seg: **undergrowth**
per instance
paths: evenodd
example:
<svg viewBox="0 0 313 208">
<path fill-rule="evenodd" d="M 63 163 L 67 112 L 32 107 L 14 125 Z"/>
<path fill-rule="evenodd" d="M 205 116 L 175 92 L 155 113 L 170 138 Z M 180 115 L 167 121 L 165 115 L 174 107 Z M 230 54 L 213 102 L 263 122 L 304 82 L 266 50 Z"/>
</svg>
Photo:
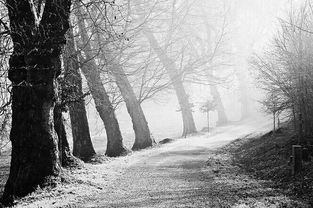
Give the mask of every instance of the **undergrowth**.
<svg viewBox="0 0 313 208">
<path fill-rule="evenodd" d="M 284 127 L 274 132 L 272 131 L 264 135 L 258 136 L 248 136 L 244 138 L 238 139 L 223 148 L 222 151 L 228 152 L 232 155 L 233 163 L 241 168 L 242 171 L 258 179 L 272 181 L 273 188 L 278 188 L 284 191 L 286 195 L 290 196 L 290 197 L 299 199 L 308 203 L 313 207 L 313 166 L 312 157 L 313 153 L 312 149 L 309 149 L 309 161 L 303 162 L 303 171 L 295 176 L 291 175 L 290 157 L 292 153 L 292 145 L 297 144 L 297 136 L 289 127 Z"/>
</svg>

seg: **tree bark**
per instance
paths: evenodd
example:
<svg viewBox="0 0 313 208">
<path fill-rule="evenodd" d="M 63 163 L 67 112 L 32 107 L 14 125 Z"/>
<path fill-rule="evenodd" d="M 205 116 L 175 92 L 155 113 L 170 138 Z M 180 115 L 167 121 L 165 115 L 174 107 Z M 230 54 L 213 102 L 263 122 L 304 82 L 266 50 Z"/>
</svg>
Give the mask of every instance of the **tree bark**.
<svg viewBox="0 0 313 208">
<path fill-rule="evenodd" d="M 195 133 L 197 132 L 195 124 L 192 113 L 191 106 L 192 106 L 189 102 L 189 97 L 187 94 L 183 85 L 181 74 L 179 74 L 178 69 L 174 61 L 169 58 L 166 53 L 161 47 L 152 32 L 147 28 L 144 29 L 144 34 L 150 43 L 151 46 L 155 52 L 162 63 L 168 74 L 174 87 L 175 92 L 179 102 L 181 113 L 182 111 L 183 127 L 183 136 L 186 136 L 190 134 Z"/>
<path fill-rule="evenodd" d="M 86 28 L 84 20 L 82 17 L 82 12 L 80 11 L 77 15 L 78 21 L 78 25 L 80 30 L 80 34 L 85 47 L 84 48 L 84 53 L 86 57 L 87 62 L 83 64 L 81 68 L 83 73 L 87 80 L 88 87 L 95 102 L 96 108 L 104 124 L 106 130 L 107 138 L 107 144 L 106 155 L 111 157 L 115 157 L 123 155 L 127 153 L 127 149 L 123 146 L 123 140 L 115 113 L 114 109 L 107 93 L 103 85 L 101 78 L 101 74 L 91 54 L 92 49 Z"/>
<path fill-rule="evenodd" d="M 150 131 L 143 111 L 140 104 L 137 99 L 132 87 L 127 78 L 127 76 L 121 66 L 117 65 L 110 70 L 115 78 L 118 87 L 126 104 L 127 110 L 131 118 L 133 124 L 133 128 L 135 133 L 135 142 L 131 150 L 138 150 L 146 148 L 152 146 L 155 142 L 151 137 Z"/>
<path fill-rule="evenodd" d="M 58 104 L 57 103 L 54 109 L 54 128 L 57 134 L 58 138 L 58 139 L 59 156 L 62 167 L 76 167 L 80 166 L 80 161 L 72 155 L 67 138 L 64 122 L 64 118 L 62 114 L 62 108 L 63 107 Z"/>
<path fill-rule="evenodd" d="M 12 152 L 10 174 L 4 190 L 3 201 L 7 204 L 12 202 L 15 197 L 22 197 L 33 191 L 39 186 L 44 186 L 54 184 L 59 178 L 60 168 L 58 152 L 57 137 L 54 130 L 53 111 L 56 93 L 56 77 L 60 74 L 61 53 L 65 40 L 64 36 L 69 26 L 69 18 L 71 1 L 67 0 L 61 0 L 47 1 L 40 24 L 36 21 L 28 0 L 6 0 L 9 13 L 12 40 L 14 45 L 13 53 L 10 58 L 9 78 L 12 83 L 12 125 L 10 137 L 12 144 Z"/>
<path fill-rule="evenodd" d="M 68 104 L 71 123 L 72 134 L 73 138 L 73 155 L 81 159 L 86 162 L 92 158 L 96 153 L 93 146 L 91 138 L 85 105 L 84 96 L 82 88 L 82 79 L 79 68 L 79 62 L 76 48 L 74 38 L 73 31 L 71 28 L 68 32 L 67 44 L 65 50 L 64 62 L 65 72 L 65 86 L 63 86 L 63 90 L 65 90 L 65 99 Z"/>
</svg>

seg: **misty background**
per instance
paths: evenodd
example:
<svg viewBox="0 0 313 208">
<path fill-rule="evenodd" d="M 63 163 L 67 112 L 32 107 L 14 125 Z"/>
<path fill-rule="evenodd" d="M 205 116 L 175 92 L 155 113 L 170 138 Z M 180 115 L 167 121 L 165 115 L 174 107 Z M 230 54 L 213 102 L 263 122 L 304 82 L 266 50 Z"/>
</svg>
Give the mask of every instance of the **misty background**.
<svg viewBox="0 0 313 208">
<path fill-rule="evenodd" d="M 239 121 L 243 119 L 241 98 L 242 94 L 246 94 L 248 106 L 243 106 L 245 107 L 249 117 L 262 117 L 266 115 L 259 102 L 263 97 L 263 93 L 257 86 L 249 62 L 253 54 L 262 52 L 269 46 L 275 33 L 278 29 L 281 19 L 285 18 L 288 14 L 289 9 L 301 3 L 301 1 L 279 0 L 272 1 L 268 0 L 238 0 L 208 1 L 201 0 L 199 1 L 190 1 L 189 4 L 196 8 L 203 3 L 207 6 L 202 7 L 211 24 L 215 25 L 219 30 L 223 29 L 221 56 L 222 61 L 216 73 L 220 76 L 225 76 L 226 80 L 214 84 L 220 93 L 227 117 L 231 121 Z M 158 141 L 168 137 L 181 137 L 183 126 L 178 102 L 174 90 L 170 89 L 158 93 L 150 99 L 143 102 L 142 106 L 148 122 L 153 137 Z M 207 126 L 207 119 L 206 114 L 200 111 L 200 107 L 209 99 L 213 99 L 210 93 L 210 85 L 206 83 L 202 84 L 201 83 L 183 83 L 190 98 L 190 102 L 194 104 L 193 113 L 196 126 L 199 131 Z M 103 124 L 96 110 L 91 95 L 87 99 L 87 114 L 90 125 L 91 136 L 93 140 L 95 149 L 102 152 L 105 150 L 106 136 Z M 125 104 L 121 102 L 116 109 L 116 113 L 123 136 L 125 145 L 130 148 L 134 139 L 134 134 L 131 120 L 127 112 Z M 216 126 L 217 119 L 217 110 L 211 112 L 210 122 L 212 126 Z M 161 24 L 156 27 L 161 31 L 167 31 L 168 24 Z M 162 1 L 152 1 L 153 3 L 158 2 L 162 5 Z M 182 33 L 182 37 L 190 35 Z M 201 35 L 205 36 L 205 30 Z M 166 5 L 169 2 L 164 1 Z"/>
</svg>

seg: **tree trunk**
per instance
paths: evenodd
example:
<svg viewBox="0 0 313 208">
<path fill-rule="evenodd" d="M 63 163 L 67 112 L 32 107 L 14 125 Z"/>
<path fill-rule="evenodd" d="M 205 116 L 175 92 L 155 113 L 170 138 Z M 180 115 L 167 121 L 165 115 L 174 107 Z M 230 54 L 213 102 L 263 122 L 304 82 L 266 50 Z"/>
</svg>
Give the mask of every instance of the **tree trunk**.
<svg viewBox="0 0 313 208">
<path fill-rule="evenodd" d="M 216 107 L 218 115 L 218 119 L 217 124 L 218 126 L 223 125 L 229 122 L 228 121 L 225 111 L 224 105 L 223 105 L 221 97 L 219 92 L 218 91 L 217 87 L 215 85 L 211 85 L 210 88 L 213 99 L 216 103 Z"/>
<path fill-rule="evenodd" d="M 151 135 L 147 121 L 141 106 L 132 87 L 122 66 L 119 62 L 119 60 L 115 60 L 113 55 L 104 49 L 103 48 L 99 48 L 101 51 L 103 60 L 107 59 L 110 55 L 109 59 L 114 63 L 107 65 L 108 69 L 111 73 L 115 79 L 115 81 L 120 91 L 124 101 L 126 105 L 127 110 L 131 118 L 135 135 L 135 141 L 132 150 L 138 150 L 153 146 L 155 142 Z M 95 31 L 93 32 L 97 33 L 97 40 L 100 46 L 101 44 L 106 41 L 101 31 Z"/>
<path fill-rule="evenodd" d="M 134 132 L 135 132 L 135 142 L 132 148 L 132 150 L 138 150 L 146 148 L 152 146 L 155 142 L 151 137 L 150 131 L 143 111 L 130 84 L 124 71 L 121 67 L 121 66 L 118 65 L 111 70 L 111 71 L 115 78 L 117 85 L 119 88 L 123 98 L 126 104 L 127 110 L 132 120 Z"/>
<path fill-rule="evenodd" d="M 33 191 L 39 186 L 53 185 L 59 178 L 60 168 L 58 152 L 57 137 L 54 130 L 53 112 L 56 87 L 56 78 L 60 72 L 61 54 L 62 48 L 65 42 L 65 34 L 68 28 L 71 1 L 63 0 L 47 1 L 45 7 L 41 21 L 38 24 L 30 7 L 29 1 L 25 0 L 6 0 L 9 13 L 12 40 L 14 45 L 13 53 L 10 58 L 9 78 L 12 83 L 12 126 L 10 136 L 12 147 L 10 174 L 4 190 L 3 200 L 6 204 L 12 202 L 15 197 L 22 197 Z"/>
<path fill-rule="evenodd" d="M 57 134 L 58 138 L 59 157 L 62 167 L 76 167 L 80 166 L 80 161 L 72 155 L 67 138 L 66 132 L 64 124 L 64 119 L 62 113 L 62 108 L 61 106 L 57 104 L 54 109 L 54 128 Z"/>
<path fill-rule="evenodd" d="M 187 94 L 183 85 L 181 74 L 179 74 L 178 69 L 174 61 L 169 58 L 166 53 L 160 46 L 153 34 L 149 29 L 145 28 L 144 33 L 144 34 L 150 43 L 151 46 L 155 52 L 162 63 L 168 74 L 174 87 L 175 92 L 179 102 L 181 113 L 182 111 L 183 125 L 183 136 L 186 136 L 190 134 L 195 133 L 197 132 L 194 121 L 191 108 L 192 105 L 189 102 L 189 97 Z"/>
<path fill-rule="evenodd" d="M 91 54 L 92 48 L 88 36 L 85 23 L 82 17 L 82 11 L 77 14 L 78 21 L 78 25 L 80 30 L 80 34 L 85 47 L 84 52 L 87 60 L 90 60 L 81 66 L 81 68 L 83 73 L 87 80 L 88 87 L 95 102 L 96 108 L 104 124 L 106 130 L 107 138 L 107 146 L 106 155 L 111 157 L 115 157 L 123 155 L 127 152 L 126 148 L 123 145 L 123 141 L 118 122 L 115 115 L 115 112 L 108 95 L 103 85 L 100 72 Z"/>
<path fill-rule="evenodd" d="M 275 133 L 276 129 L 276 114 L 277 113 L 273 112 L 273 135 Z"/>
<path fill-rule="evenodd" d="M 73 141 L 73 154 L 77 157 L 81 159 L 86 162 L 92 158 L 96 153 L 93 146 L 91 138 L 85 105 L 84 96 L 82 88 L 82 79 L 79 68 L 79 62 L 74 39 L 73 31 L 71 28 L 68 33 L 67 45 L 65 51 L 64 66 L 65 64 L 65 86 L 63 86 L 63 90 L 65 90 L 65 96 L 68 103 L 72 131 Z"/>
<path fill-rule="evenodd" d="M 104 124 L 106 130 L 107 138 L 107 144 L 106 155 L 110 157 L 115 157 L 123 155 L 127 152 L 126 148 L 123 145 L 123 141 L 118 122 L 115 115 L 114 109 L 111 103 L 108 95 L 106 91 L 100 78 L 100 73 L 97 69 L 97 66 L 93 62 L 92 60 L 82 66 L 82 70 L 85 77 L 86 77 L 88 86 L 90 90 L 92 96 L 95 102 L 96 108 Z"/>
<path fill-rule="evenodd" d="M 12 200 L 14 196 L 22 197 L 35 190 L 37 185 L 41 185 L 48 181 L 50 177 L 58 177 L 60 170 L 57 143 L 57 137 L 53 128 L 53 109 L 54 105 L 53 101 L 54 91 L 53 89 L 54 81 L 50 79 L 47 88 L 24 86 L 14 86 L 12 90 L 12 127 L 10 137 L 12 144 L 12 154 L 10 172 L 9 178 L 6 185 L 3 198 L 6 200 Z M 14 58 L 14 54 L 11 59 Z"/>
</svg>

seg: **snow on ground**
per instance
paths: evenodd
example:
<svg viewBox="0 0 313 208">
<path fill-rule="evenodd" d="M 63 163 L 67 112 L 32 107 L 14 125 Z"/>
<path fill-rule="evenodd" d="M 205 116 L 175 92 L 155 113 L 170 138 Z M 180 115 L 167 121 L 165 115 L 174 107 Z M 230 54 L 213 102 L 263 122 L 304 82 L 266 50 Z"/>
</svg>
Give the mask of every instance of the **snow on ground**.
<svg viewBox="0 0 313 208">
<path fill-rule="evenodd" d="M 125 177 L 130 169 L 145 161 L 149 162 L 150 158 L 158 158 L 154 166 L 163 165 L 171 161 L 167 161 L 167 156 L 162 157 L 161 155 L 169 152 L 178 150 L 189 151 L 195 151 L 195 158 L 197 155 L 197 149 L 214 149 L 222 146 L 233 140 L 248 134 L 265 131 L 270 129 L 272 123 L 264 119 L 260 119 L 248 120 L 243 123 L 234 123 L 234 124 L 217 128 L 210 133 L 192 136 L 185 139 L 179 139 L 169 144 L 133 153 L 127 156 L 113 159 L 103 157 L 103 163 L 99 164 L 85 164 L 84 168 L 77 170 L 67 170 L 63 173 L 66 175 L 66 181 L 57 187 L 43 190 L 39 189 L 34 193 L 29 196 L 22 199 L 15 207 L 61 207 L 73 204 L 82 203 L 80 199 L 88 200 L 88 198 L 92 199 L 93 197 L 107 193 L 114 182 L 121 177 Z M 183 154 L 176 158 L 180 161 L 186 159 Z M 208 155 L 202 155 L 201 159 L 205 161 L 208 157 Z"/>
<path fill-rule="evenodd" d="M 132 155 L 125 172 L 111 182 L 107 188 L 102 192 L 91 197 L 83 197 L 76 203 L 71 204 L 71 207 L 123 207 L 127 208 L 152 207 L 165 207 L 233 207 L 281 207 L 281 205 L 292 204 L 291 207 L 305 207 L 300 204 L 300 206 L 292 206 L 300 203 L 291 200 L 278 190 L 269 188 L 268 181 L 258 181 L 240 172 L 240 168 L 233 165 L 230 155 L 216 152 L 217 148 L 222 146 L 232 140 L 250 133 L 256 134 L 269 130 L 271 125 L 267 121 L 253 120 L 240 125 L 238 124 L 220 128 L 208 135 L 197 135 L 168 144 L 162 147 Z"/>
</svg>

